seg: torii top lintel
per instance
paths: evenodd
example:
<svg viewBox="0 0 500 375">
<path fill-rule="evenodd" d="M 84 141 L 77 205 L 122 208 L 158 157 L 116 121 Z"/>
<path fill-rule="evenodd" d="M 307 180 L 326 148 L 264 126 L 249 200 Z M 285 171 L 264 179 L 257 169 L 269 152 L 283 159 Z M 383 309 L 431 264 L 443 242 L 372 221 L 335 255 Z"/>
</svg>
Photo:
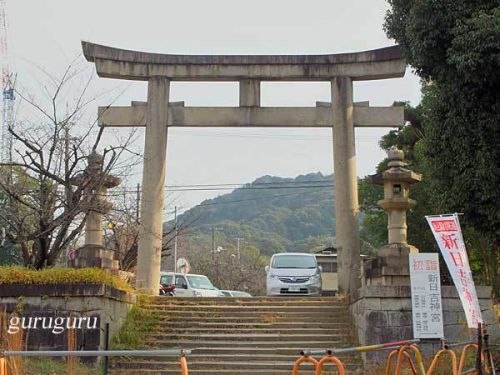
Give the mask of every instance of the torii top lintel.
<svg viewBox="0 0 500 375">
<path fill-rule="evenodd" d="M 406 62 L 401 53 L 399 46 L 394 46 L 361 52 L 320 55 L 179 55 L 150 53 L 126 50 L 105 46 L 83 41 L 82 45 L 84 55 L 89 62 L 94 62 L 99 76 L 118 79 L 139 80 L 147 80 L 153 76 L 165 76 L 172 80 L 201 81 L 233 81 L 249 79 L 268 81 L 326 81 L 338 76 L 347 76 L 355 80 L 370 80 L 403 77 L 406 69 Z"/>
</svg>

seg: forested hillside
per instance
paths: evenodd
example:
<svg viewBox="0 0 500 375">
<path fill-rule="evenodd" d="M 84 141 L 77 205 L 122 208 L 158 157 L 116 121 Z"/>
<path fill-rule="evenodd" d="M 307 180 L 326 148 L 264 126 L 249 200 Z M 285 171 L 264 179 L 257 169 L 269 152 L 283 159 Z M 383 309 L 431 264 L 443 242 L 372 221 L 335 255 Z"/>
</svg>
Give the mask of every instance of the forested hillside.
<svg viewBox="0 0 500 375">
<path fill-rule="evenodd" d="M 185 240 L 195 240 L 199 245 L 204 243 L 211 247 L 212 233 L 212 225 L 217 228 L 216 238 L 218 246 L 229 246 L 234 245 L 237 237 L 243 238 L 247 244 L 258 248 L 265 255 L 286 251 L 310 251 L 332 245 L 334 241 L 335 231 L 335 218 L 333 184 L 333 175 L 324 176 L 320 173 L 313 173 L 293 178 L 284 178 L 269 176 L 262 177 L 232 192 L 204 202 L 179 216 L 179 227 L 186 227 L 182 235 Z M 174 223 L 165 223 L 165 229 L 171 227 Z"/>
</svg>

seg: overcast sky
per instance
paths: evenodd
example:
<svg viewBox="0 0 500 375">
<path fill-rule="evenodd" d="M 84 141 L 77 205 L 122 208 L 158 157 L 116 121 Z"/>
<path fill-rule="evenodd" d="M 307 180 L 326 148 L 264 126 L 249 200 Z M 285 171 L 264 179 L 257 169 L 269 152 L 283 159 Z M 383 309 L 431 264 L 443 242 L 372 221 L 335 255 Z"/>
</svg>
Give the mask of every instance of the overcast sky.
<svg viewBox="0 0 500 375">
<path fill-rule="evenodd" d="M 27 85 L 39 74 L 33 64 L 38 65 L 57 75 L 81 52 L 80 40 L 85 40 L 123 48 L 155 52 L 195 54 L 319 54 L 360 51 L 394 45 L 383 33 L 382 26 L 387 5 L 384 0 L 351 0 L 305 1 L 283 0 L 224 1 L 80 0 L 7 0 L 10 27 L 9 46 L 12 56 L 12 70 L 16 71 L 19 81 Z M 169 129 L 167 179 L 167 185 L 245 183 L 265 174 L 290 177 L 311 172 L 333 173 L 331 129 L 179 129 Z M 355 82 L 354 97 L 356 101 L 369 100 L 372 105 L 390 105 L 396 100 L 408 100 L 414 105 L 420 101 L 419 80 L 408 70 L 405 78 L 370 82 Z M 263 83 L 261 102 L 263 106 L 314 106 L 315 101 L 330 101 L 329 83 Z M 173 83 L 171 89 L 171 101 L 185 101 L 187 105 L 238 106 L 238 83 Z M 378 146 L 378 140 L 388 129 L 357 129 L 356 133 L 358 176 L 374 173 L 375 165 L 385 156 Z M 131 100 L 146 100 L 146 84 L 139 82 L 123 82 L 96 77 L 92 90 L 113 90 L 121 95 L 116 104 L 128 105 Z M 168 199 L 184 209 L 222 192 L 177 192 Z M 142 165 L 131 172 L 124 184 L 132 186 L 141 181 Z M 103 98 L 89 110 L 95 114 L 97 105 L 107 105 L 110 98 Z M 143 140 L 142 134 L 136 148 L 141 148 Z M 112 142 L 112 137 L 108 136 L 105 141 Z"/>
</svg>

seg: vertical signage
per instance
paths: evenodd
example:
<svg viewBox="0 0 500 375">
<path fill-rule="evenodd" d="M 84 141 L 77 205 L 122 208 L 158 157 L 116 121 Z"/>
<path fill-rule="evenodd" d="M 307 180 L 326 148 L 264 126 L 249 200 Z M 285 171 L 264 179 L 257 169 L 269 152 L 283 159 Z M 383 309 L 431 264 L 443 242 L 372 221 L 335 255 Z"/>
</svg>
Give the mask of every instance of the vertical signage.
<svg viewBox="0 0 500 375">
<path fill-rule="evenodd" d="M 441 291 L 438 253 L 410 253 L 409 256 L 412 302 L 412 307 L 413 329 L 415 339 L 426 338 L 444 338 L 442 306 L 441 303 Z"/>
<path fill-rule="evenodd" d="M 483 323 L 481 312 L 473 279 L 464 242 L 462 235 L 458 217 L 455 213 L 454 215 L 426 216 L 428 222 L 441 251 L 451 275 L 461 300 L 467 320 L 469 328 L 477 328 L 479 323 Z"/>
</svg>

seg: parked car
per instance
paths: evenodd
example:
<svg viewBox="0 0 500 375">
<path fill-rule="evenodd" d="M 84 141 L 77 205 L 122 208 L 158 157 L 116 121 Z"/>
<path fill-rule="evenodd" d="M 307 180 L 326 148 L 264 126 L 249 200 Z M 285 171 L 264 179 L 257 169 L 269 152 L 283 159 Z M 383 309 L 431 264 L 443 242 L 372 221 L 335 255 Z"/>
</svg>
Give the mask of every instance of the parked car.
<svg viewBox="0 0 500 375">
<path fill-rule="evenodd" d="M 271 256 L 270 265 L 265 267 L 267 275 L 266 279 L 267 293 L 268 296 L 292 295 L 299 295 L 320 296 L 322 291 L 321 268 L 317 263 L 316 258 L 314 254 L 302 253 L 282 253 Z"/>
<path fill-rule="evenodd" d="M 252 295 L 246 292 L 240 291 L 225 290 L 221 290 L 221 292 L 224 296 L 229 297 L 241 297 L 245 298 L 252 297 Z"/>
<path fill-rule="evenodd" d="M 207 277 L 203 275 L 166 272 L 161 272 L 160 281 L 160 285 L 166 286 L 174 284 L 175 286 L 175 296 L 182 297 L 216 297 L 223 296 L 219 289 L 216 288 Z"/>
</svg>

